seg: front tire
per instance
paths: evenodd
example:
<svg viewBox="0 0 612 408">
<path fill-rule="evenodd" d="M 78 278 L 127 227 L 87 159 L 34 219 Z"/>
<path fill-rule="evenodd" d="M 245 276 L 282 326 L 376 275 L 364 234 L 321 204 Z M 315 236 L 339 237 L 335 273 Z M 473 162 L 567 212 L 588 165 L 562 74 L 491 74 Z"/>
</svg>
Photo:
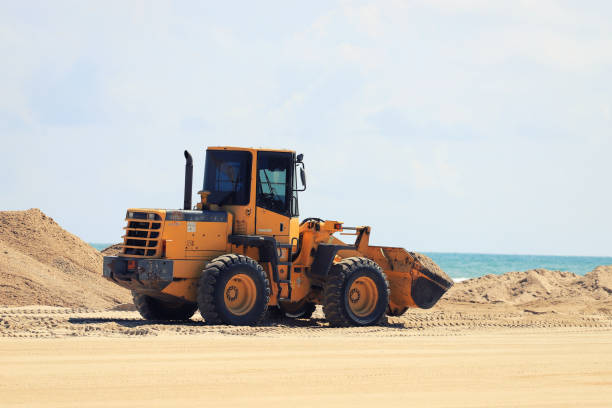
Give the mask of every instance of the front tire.
<svg viewBox="0 0 612 408">
<path fill-rule="evenodd" d="M 197 304 L 185 302 L 176 302 L 176 303 L 164 301 L 150 296 L 132 292 L 134 304 L 143 318 L 147 320 L 189 320 L 193 315 L 197 309 Z"/>
<path fill-rule="evenodd" d="M 244 255 L 228 254 L 213 259 L 203 271 L 199 279 L 197 299 L 200 312 L 206 323 L 211 324 L 253 325 L 259 322 L 265 316 L 270 296 L 270 287 L 268 279 L 262 267 L 254 260 Z"/>
<path fill-rule="evenodd" d="M 375 262 L 363 257 L 351 257 L 336 263 L 330 270 L 324 290 L 323 310 L 327 319 L 332 326 L 340 327 L 355 326 L 365 326 L 378 324 L 384 316 L 389 302 L 389 286 L 383 271 Z"/>
</svg>

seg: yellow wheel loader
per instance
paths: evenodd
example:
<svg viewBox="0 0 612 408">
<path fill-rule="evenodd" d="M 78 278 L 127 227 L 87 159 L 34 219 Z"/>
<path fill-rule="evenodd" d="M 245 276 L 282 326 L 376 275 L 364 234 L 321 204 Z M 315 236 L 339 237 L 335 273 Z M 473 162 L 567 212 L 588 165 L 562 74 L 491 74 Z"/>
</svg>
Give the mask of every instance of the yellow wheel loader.
<svg viewBox="0 0 612 408">
<path fill-rule="evenodd" d="M 334 326 L 361 326 L 378 324 L 386 315 L 399 316 L 411 307 L 431 308 L 452 285 L 452 280 L 428 257 L 402 248 L 369 246 L 371 228 L 367 226 L 347 227 L 341 221 L 307 218 L 298 222 L 298 193 L 306 188 L 304 157 L 293 151 L 228 147 L 208 147 L 206 155 L 203 189 L 199 191 L 200 201 L 192 208 L 193 165 L 191 155 L 186 151 L 184 205 L 182 210 L 133 208 L 127 210 L 121 255 L 104 257 L 103 276 L 132 291 L 135 305 L 145 320 L 187 320 L 199 309 L 205 323 L 212 324 L 253 325 L 261 321 L 267 311 L 298 318 L 309 318 L 318 304 L 322 305 L 326 319 Z M 354 243 L 346 243 L 335 237 L 335 233 L 354 236 Z"/>
</svg>

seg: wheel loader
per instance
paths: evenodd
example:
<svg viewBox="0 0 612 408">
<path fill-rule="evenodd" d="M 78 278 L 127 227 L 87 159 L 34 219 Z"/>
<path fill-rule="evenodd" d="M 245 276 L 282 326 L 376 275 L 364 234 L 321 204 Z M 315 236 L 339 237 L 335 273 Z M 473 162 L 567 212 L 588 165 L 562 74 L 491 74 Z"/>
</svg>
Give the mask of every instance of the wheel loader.
<svg viewBox="0 0 612 408">
<path fill-rule="evenodd" d="M 372 229 L 368 226 L 346 227 L 342 221 L 310 217 L 299 221 L 298 194 L 306 189 L 305 165 L 302 156 L 294 151 L 232 147 L 209 147 L 206 152 L 204 179 L 199 202 L 192 207 L 193 160 L 186 150 L 184 209 L 127 209 L 121 254 L 104 257 L 103 268 L 104 277 L 132 291 L 135 305 L 143 318 L 153 320 L 187 320 L 198 310 L 206 324 L 255 325 L 269 312 L 295 318 L 309 318 L 317 305 L 322 305 L 325 318 L 333 327 L 377 325 L 386 315 L 398 316 L 410 308 L 431 308 L 454 283 L 429 257 L 400 248 L 368 245 Z M 353 236 L 348 244 L 338 238 L 341 234 Z"/>
</svg>

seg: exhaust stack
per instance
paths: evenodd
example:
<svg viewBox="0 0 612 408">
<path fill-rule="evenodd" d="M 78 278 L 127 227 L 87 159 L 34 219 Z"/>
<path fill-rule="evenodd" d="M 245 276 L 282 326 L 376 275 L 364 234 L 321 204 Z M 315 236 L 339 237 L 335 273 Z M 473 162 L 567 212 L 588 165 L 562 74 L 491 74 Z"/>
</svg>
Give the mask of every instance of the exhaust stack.
<svg viewBox="0 0 612 408">
<path fill-rule="evenodd" d="M 193 170 L 193 162 L 192 157 L 189 152 L 185 149 L 184 154 L 186 160 L 185 171 L 185 176 L 184 199 L 184 210 L 190 210 L 192 206 L 192 192 Z"/>
</svg>

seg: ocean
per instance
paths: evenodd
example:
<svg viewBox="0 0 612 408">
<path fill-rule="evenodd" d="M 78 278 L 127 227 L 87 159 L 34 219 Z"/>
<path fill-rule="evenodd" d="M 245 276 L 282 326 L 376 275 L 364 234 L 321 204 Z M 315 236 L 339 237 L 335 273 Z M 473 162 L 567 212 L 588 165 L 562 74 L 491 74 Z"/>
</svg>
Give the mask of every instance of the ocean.
<svg viewBox="0 0 612 408">
<path fill-rule="evenodd" d="M 555 270 L 569 271 L 580 275 L 584 275 L 600 265 L 612 265 L 612 257 L 563 256 L 537 255 L 488 254 L 466 253 L 424 253 L 430 257 L 452 278 L 457 281 L 483 276 L 489 274 L 501 274 L 512 271 L 523 271 L 531 269 L 540 268 Z"/>
<path fill-rule="evenodd" d="M 541 255 L 482 254 L 472 253 L 452 253 L 424 252 L 430 257 L 452 278 L 456 281 L 492 274 L 501 274 L 512 271 L 522 271 L 539 268 L 568 271 L 581 275 L 588 273 L 597 266 L 604 265 L 612 265 L 612 257 L 559 256 Z M 106 243 L 90 243 L 95 249 L 102 250 L 112 244 Z"/>
</svg>

